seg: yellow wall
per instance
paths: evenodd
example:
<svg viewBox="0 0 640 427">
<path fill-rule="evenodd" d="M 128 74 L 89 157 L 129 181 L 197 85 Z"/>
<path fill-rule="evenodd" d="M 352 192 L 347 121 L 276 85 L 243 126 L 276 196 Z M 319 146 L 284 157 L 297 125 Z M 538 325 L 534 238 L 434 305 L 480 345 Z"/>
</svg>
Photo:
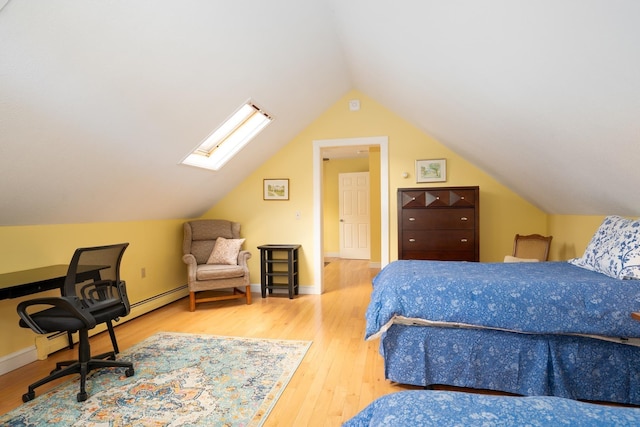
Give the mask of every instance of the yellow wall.
<svg viewBox="0 0 640 427">
<path fill-rule="evenodd" d="M 317 140 L 385 136 L 389 137 L 390 227 L 390 260 L 397 259 L 396 189 L 402 187 L 480 185 L 480 253 L 481 261 L 502 261 L 504 256 L 511 253 L 514 234 L 546 233 L 548 228 L 546 214 L 440 143 L 370 98 L 357 91 L 351 91 L 339 100 L 281 150 L 268 160 L 206 214 L 206 218 L 228 218 L 242 223 L 247 248 L 256 254 L 250 261 L 251 283 L 259 283 L 259 261 L 256 246 L 268 243 L 301 243 L 301 286 L 313 285 L 313 172 L 312 141 Z M 415 183 L 415 159 L 446 158 L 448 178 L 445 183 L 427 185 Z M 262 201 L 262 182 L 264 178 L 290 178 L 290 201 Z M 362 102 L 360 111 L 350 111 L 347 104 L 350 99 L 358 99 Z M 301 219 L 295 219 L 295 211 L 301 211 Z M 403 172 L 409 172 L 409 178 L 402 178 Z"/>
<path fill-rule="evenodd" d="M 182 228 L 182 221 L 153 221 L 82 224 L 0 227 L 0 273 L 9 272 L 55 264 L 68 264 L 75 249 L 79 247 L 126 242 L 130 243 L 123 257 L 121 268 L 121 276 L 126 281 L 131 304 L 179 287 L 186 283 L 186 269 L 181 260 Z M 31 297 L 0 301 L 0 358 L 33 345 L 36 336 L 31 330 L 18 327 L 17 302 Z M 141 268 L 146 268 L 146 277 L 141 279 Z"/>
<path fill-rule="evenodd" d="M 553 236 L 550 252 L 550 259 L 555 260 L 565 260 L 582 256 L 591 238 L 606 216 L 559 215 L 549 215 L 549 226 L 548 233 Z"/>
<path fill-rule="evenodd" d="M 312 143 L 297 143 L 296 139 L 263 164 L 203 216 L 203 218 L 216 218 L 232 220 L 241 223 L 241 236 L 246 239 L 243 248 L 252 252 L 252 258 L 248 260 L 251 284 L 260 284 L 260 267 L 258 246 L 265 244 L 298 244 L 302 245 L 299 251 L 299 280 L 300 286 L 312 284 L 313 211 L 312 178 Z M 289 178 L 289 200 L 263 200 L 263 180 Z M 298 220 L 296 213 L 301 213 Z"/>
</svg>

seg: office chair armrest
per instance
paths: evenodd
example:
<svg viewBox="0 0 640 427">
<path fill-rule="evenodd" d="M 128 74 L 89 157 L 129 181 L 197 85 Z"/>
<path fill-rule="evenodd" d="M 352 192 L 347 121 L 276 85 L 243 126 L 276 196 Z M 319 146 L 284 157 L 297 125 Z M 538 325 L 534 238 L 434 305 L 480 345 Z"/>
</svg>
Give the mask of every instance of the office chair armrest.
<svg viewBox="0 0 640 427">
<path fill-rule="evenodd" d="M 49 298 L 38 298 L 25 301 L 18 304 L 17 311 L 22 320 L 35 332 L 41 334 L 51 333 L 56 331 L 47 331 L 41 328 L 33 319 L 27 311 L 28 306 L 41 305 L 47 305 L 59 308 L 67 312 L 72 316 L 83 322 L 87 329 L 96 327 L 96 321 L 89 311 L 83 307 L 80 301 L 77 297 L 51 297 Z"/>
<path fill-rule="evenodd" d="M 125 306 L 126 312 L 127 313 L 123 314 L 125 316 L 129 314 L 131 309 L 130 303 L 128 299 L 128 296 L 126 286 L 126 282 L 123 280 L 121 280 L 116 282 L 116 286 L 117 286 L 120 297 L 124 306 Z"/>
<path fill-rule="evenodd" d="M 82 304 L 92 312 L 102 309 L 106 306 L 115 305 L 123 305 L 127 316 L 130 312 L 130 305 L 127 294 L 126 286 L 126 282 L 122 280 L 118 281 L 114 280 L 100 280 L 85 285 L 79 290 L 82 297 Z"/>
<path fill-rule="evenodd" d="M 102 301 L 115 298 L 114 293 L 115 282 L 110 280 L 98 280 L 85 285 L 80 288 L 80 295 L 85 305 L 89 305 Z"/>
</svg>

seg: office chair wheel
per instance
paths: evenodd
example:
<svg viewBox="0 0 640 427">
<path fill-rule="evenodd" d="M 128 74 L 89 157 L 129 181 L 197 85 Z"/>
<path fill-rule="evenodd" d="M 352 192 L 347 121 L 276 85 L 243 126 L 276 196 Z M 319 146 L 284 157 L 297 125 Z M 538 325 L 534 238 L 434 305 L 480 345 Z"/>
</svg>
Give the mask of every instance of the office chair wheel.
<svg viewBox="0 0 640 427">
<path fill-rule="evenodd" d="M 34 399 L 35 397 L 35 393 L 36 392 L 32 391 L 24 394 L 23 393 L 22 399 L 24 403 L 25 403 Z"/>
<path fill-rule="evenodd" d="M 78 402 L 82 402 L 87 400 L 88 396 L 87 392 L 81 392 L 77 394 L 77 400 Z"/>
<path fill-rule="evenodd" d="M 134 375 L 134 370 L 133 368 L 130 368 L 126 369 L 125 373 L 126 377 L 130 377 Z"/>
</svg>

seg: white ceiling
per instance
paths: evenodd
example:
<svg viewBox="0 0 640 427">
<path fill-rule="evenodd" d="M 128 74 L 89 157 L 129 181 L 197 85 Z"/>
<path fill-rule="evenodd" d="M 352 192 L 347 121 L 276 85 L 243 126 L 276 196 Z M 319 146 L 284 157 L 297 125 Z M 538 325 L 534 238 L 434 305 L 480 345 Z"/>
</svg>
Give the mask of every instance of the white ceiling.
<svg viewBox="0 0 640 427">
<path fill-rule="evenodd" d="M 40 1 L 0 0 L 0 225 L 68 223 L 198 217 L 350 89 L 361 90 L 463 156 L 548 213 L 560 214 L 603 214 L 640 215 L 640 168 L 640 2 L 633 0 L 409 0 L 400 2 L 361 0 L 275 0 L 269 1 L 167 0 L 68 0 Z M 250 97 L 277 119 L 221 171 L 211 172 L 177 164 L 180 160 L 235 109 Z"/>
</svg>

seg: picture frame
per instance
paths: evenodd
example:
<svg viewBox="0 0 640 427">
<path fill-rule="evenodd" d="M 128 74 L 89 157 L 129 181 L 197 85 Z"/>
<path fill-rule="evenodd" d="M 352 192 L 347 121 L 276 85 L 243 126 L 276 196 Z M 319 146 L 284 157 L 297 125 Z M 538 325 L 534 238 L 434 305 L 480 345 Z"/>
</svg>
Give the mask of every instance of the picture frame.
<svg viewBox="0 0 640 427">
<path fill-rule="evenodd" d="M 263 179 L 263 200 L 289 200 L 289 179 Z"/>
<path fill-rule="evenodd" d="M 416 160 L 416 183 L 439 182 L 446 182 L 446 159 L 427 159 L 425 160 Z"/>
</svg>

